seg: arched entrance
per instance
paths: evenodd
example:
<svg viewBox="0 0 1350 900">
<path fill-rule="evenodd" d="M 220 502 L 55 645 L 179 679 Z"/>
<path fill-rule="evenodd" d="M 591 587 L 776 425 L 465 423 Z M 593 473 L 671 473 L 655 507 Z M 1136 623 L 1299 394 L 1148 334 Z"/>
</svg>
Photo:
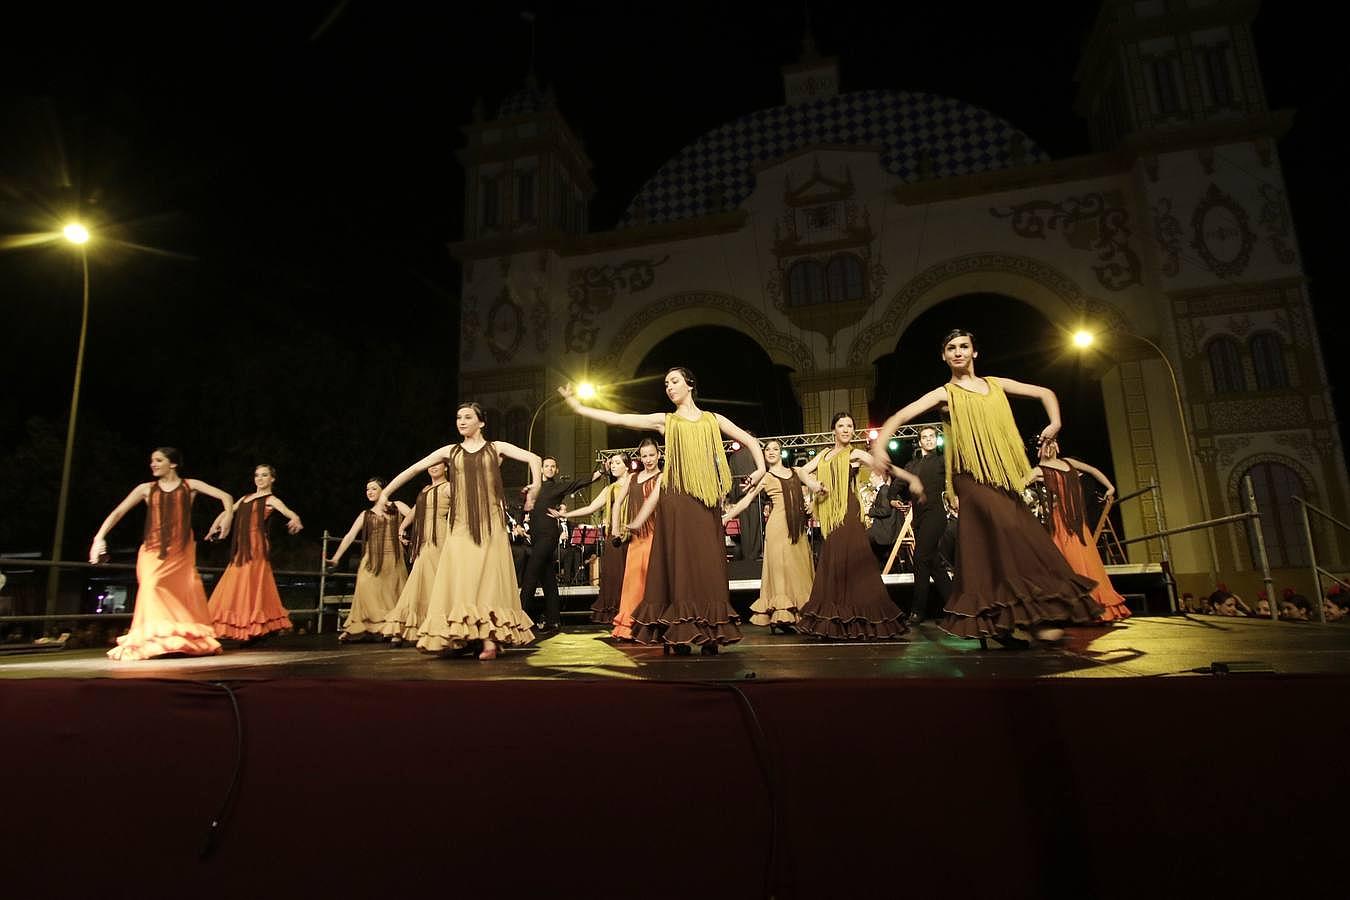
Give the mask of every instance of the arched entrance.
<svg viewBox="0 0 1350 900">
<path fill-rule="evenodd" d="M 694 372 L 698 383 L 697 394 L 699 407 L 723 414 L 756 435 L 795 433 L 802 429 L 802 412 L 790 384 L 791 369 L 772 360 L 761 344 L 742 332 L 727 326 L 703 325 L 681 329 L 657 342 L 643 357 L 633 373 L 632 380 L 613 389 L 610 398 L 615 408 L 645 412 L 669 410 L 661 379 L 671 366 L 686 366 Z M 607 435 L 607 446 L 633 446 L 642 435 L 626 429 L 610 428 Z"/>
</svg>

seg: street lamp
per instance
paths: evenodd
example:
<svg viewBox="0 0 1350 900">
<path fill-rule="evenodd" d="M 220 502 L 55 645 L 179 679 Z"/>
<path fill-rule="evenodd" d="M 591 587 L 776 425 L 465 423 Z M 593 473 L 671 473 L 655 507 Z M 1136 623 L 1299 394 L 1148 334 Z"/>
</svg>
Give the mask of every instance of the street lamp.
<svg viewBox="0 0 1350 900">
<path fill-rule="evenodd" d="M 1110 334 L 1133 338 L 1150 347 L 1167 368 L 1177 413 L 1190 463 L 1193 484 L 1201 509 L 1201 514 L 1207 521 L 1210 517 L 1207 500 L 1196 465 L 1196 449 L 1187 421 L 1174 367 L 1168 357 L 1156 343 L 1146 337 L 1123 330 L 1113 330 Z M 1209 551 L 1211 583 L 1217 583 L 1217 551 L 1212 528 L 1205 528 Z M 1081 350 L 1086 350 L 1095 344 L 1096 336 L 1090 331 L 1080 329 L 1072 334 L 1072 344 Z"/>
<path fill-rule="evenodd" d="M 527 444 L 526 449 L 532 452 L 532 437 L 535 424 L 540 413 L 548 403 L 555 399 L 559 399 L 559 395 L 552 393 L 547 395 L 536 407 L 532 415 L 527 436 Z M 576 396 L 582 401 L 594 399 L 597 394 L 596 386 L 588 382 L 581 382 L 576 389 Z"/>
<path fill-rule="evenodd" d="M 60 572 L 59 565 L 62 559 L 62 548 L 75 434 L 89 314 L 89 270 L 85 245 L 90 239 L 90 232 L 83 224 L 73 222 L 64 226 L 62 232 L 66 240 L 78 248 L 82 267 L 82 317 L 74 373 L 74 379 L 68 424 L 51 558 L 54 565 L 49 569 L 46 602 L 46 615 L 57 615 Z"/>
</svg>

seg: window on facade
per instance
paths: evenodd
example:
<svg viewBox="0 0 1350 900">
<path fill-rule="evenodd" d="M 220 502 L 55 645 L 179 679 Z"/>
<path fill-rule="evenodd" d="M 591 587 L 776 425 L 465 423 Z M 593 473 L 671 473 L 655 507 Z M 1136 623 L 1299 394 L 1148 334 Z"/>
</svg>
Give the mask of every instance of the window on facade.
<svg viewBox="0 0 1350 900">
<path fill-rule="evenodd" d="M 804 210 L 804 218 L 807 231 L 816 231 L 828 229 L 834 226 L 837 220 L 836 209 L 832 204 L 814 207 L 810 207 Z"/>
<path fill-rule="evenodd" d="M 535 220 L 535 173 L 531 171 L 517 172 L 516 181 L 516 221 L 527 222 Z"/>
<path fill-rule="evenodd" d="M 825 267 L 815 260 L 804 260 L 793 264 L 789 271 L 789 306 L 804 306 L 825 303 L 828 298 L 826 286 Z"/>
<path fill-rule="evenodd" d="M 1210 341 L 1207 352 L 1215 393 L 1219 394 L 1243 392 L 1246 387 L 1238 341 L 1232 337 L 1222 336 Z"/>
<path fill-rule="evenodd" d="M 1233 91 L 1227 60 L 1226 45 L 1220 44 L 1198 48 L 1198 58 L 1209 92 L 1209 101 L 1213 107 L 1224 108 L 1233 106 Z"/>
<path fill-rule="evenodd" d="M 1298 504 L 1291 498 L 1306 495 L 1306 489 L 1301 479 L 1293 469 L 1277 462 L 1261 462 L 1251 468 L 1244 474 L 1251 478 L 1260 519 L 1261 534 L 1264 540 L 1268 560 L 1271 568 L 1300 567 L 1308 565 L 1307 547 Z M 1259 565 L 1259 556 L 1254 522 L 1249 522 L 1247 530 L 1253 569 Z M 1242 508 L 1246 510 L 1246 492 L 1244 483 L 1239 483 L 1239 492 Z"/>
<path fill-rule="evenodd" d="M 1284 359 L 1281 339 L 1276 335 L 1266 331 L 1252 336 L 1249 342 L 1249 349 L 1252 359 L 1257 388 L 1262 391 L 1288 387 L 1288 377 Z"/>
<path fill-rule="evenodd" d="M 1159 112 L 1164 115 L 1173 115 L 1181 110 L 1181 99 L 1173 67 L 1173 60 L 1169 57 L 1163 57 L 1153 60 L 1152 69 L 1157 96 Z"/>
<path fill-rule="evenodd" d="M 862 263 L 857 257 L 850 254 L 838 254 L 831 259 L 827 268 L 829 298 L 832 303 L 861 300 L 863 295 Z"/>
<path fill-rule="evenodd" d="M 482 220 L 484 227 L 495 228 L 501 224 L 500 191 L 498 180 L 494 177 L 482 180 Z"/>
</svg>

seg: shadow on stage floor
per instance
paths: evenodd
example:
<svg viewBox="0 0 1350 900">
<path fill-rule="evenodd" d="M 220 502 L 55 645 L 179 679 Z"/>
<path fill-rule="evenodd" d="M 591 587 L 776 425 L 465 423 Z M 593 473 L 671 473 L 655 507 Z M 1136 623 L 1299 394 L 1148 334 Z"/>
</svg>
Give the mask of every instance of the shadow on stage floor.
<svg viewBox="0 0 1350 900">
<path fill-rule="evenodd" d="M 1344 838 L 1314 822 L 1350 801 L 1340 762 L 1350 750 L 1341 722 L 1350 678 L 1349 629 L 1175 617 L 1076 632 L 1064 649 L 982 652 L 927 628 L 906 644 L 824 645 L 747 630 L 747 640 L 714 658 L 663 658 L 659 650 L 612 646 L 596 631 L 568 632 L 490 663 L 426 657 L 381 646 L 339 647 L 328 637 L 300 637 L 212 658 L 113 665 L 92 651 L 0 659 L 3 884 L 9 896 L 375 897 L 402 891 L 544 897 L 850 897 L 890 896 L 1083 897 L 1312 895 L 1330 880 Z M 1221 661 L 1266 674 L 1165 677 Z"/>
</svg>

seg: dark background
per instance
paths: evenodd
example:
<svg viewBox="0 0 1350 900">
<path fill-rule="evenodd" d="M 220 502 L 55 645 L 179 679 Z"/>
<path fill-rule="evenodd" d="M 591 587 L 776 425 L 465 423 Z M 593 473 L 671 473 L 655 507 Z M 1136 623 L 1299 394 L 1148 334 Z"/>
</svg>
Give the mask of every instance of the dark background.
<svg viewBox="0 0 1350 900">
<path fill-rule="evenodd" d="M 453 436 L 459 274 L 444 245 L 461 236 L 463 174 L 454 157 L 477 97 L 489 112 L 522 82 L 529 66 L 530 30 L 516 5 L 444 5 L 335 0 L 279 4 L 58 6 L 15 13 L 0 42 L 0 234 L 42 233 L 75 212 L 100 230 L 90 249 L 92 313 L 65 553 L 78 557 L 106 511 L 146 474 L 147 450 L 164 442 L 184 448 L 188 471 L 237 494 L 249 488 L 253 463 L 268 460 L 281 470 L 276 492 L 306 518 L 303 539 L 282 541 L 295 551 L 325 528 L 341 532 L 364 503 L 364 478 L 392 472 Z M 611 229 L 643 182 L 684 145 L 726 120 L 782 102 L 781 65 L 797 60 L 803 27 L 801 4 L 695 3 L 638 5 L 537 3 L 535 67 L 596 164 L 592 228 Z M 895 87 L 954 96 L 1006 117 L 1057 159 L 1091 151 L 1085 124 L 1073 113 L 1074 71 L 1097 4 L 1081 0 L 1036 5 L 809 3 L 820 50 L 840 57 L 844 90 Z M 79 257 L 63 244 L 0 251 L 0 511 L 0 551 L 49 550 L 80 310 Z M 1296 107 L 1295 126 L 1280 148 L 1312 296 L 1324 324 L 1335 298 L 1318 276 L 1332 265 L 1331 222 L 1344 205 L 1344 170 L 1332 164 L 1331 100 L 1345 95 L 1331 34 L 1292 4 L 1266 3 L 1253 30 L 1272 108 Z M 1033 312 L 987 312 L 1007 299 L 976 298 L 943 305 L 905 333 L 902 350 L 933 345 L 929 368 L 885 365 L 874 415 L 943 380 L 935 341 L 954 324 L 998 329 L 981 358 L 982 371 L 1044 381 L 1061 391 L 1071 454 L 1108 462 L 1097 387 L 1051 351 L 1052 326 Z M 797 430 L 801 414 L 778 388 L 762 392 L 725 358 L 745 349 L 730 333 L 702 341 L 676 335 L 645 366 L 665 366 L 664 354 L 699 369 L 706 395 L 740 401 L 721 410 L 761 432 Z M 664 408 L 658 380 L 630 399 L 644 411 Z M 135 544 L 135 528 L 122 527 L 114 541 Z M 764 359 L 758 376 L 782 385 Z"/>
</svg>

